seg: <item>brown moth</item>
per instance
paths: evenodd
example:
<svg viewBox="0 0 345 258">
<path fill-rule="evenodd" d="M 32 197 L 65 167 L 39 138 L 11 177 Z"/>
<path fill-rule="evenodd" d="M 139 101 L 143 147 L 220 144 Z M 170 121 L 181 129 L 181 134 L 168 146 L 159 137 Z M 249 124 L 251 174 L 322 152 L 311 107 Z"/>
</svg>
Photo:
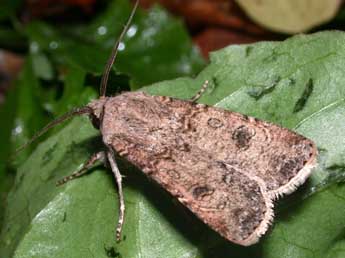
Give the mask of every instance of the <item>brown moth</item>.
<svg viewBox="0 0 345 258">
<path fill-rule="evenodd" d="M 109 163 L 117 182 L 120 204 L 119 218 L 116 237 L 119 241 L 124 220 L 125 205 L 122 190 L 122 178 L 114 157 L 115 152 L 126 158 L 175 197 L 211 228 L 230 241 L 245 246 L 256 243 L 267 230 L 273 219 L 273 201 L 284 194 L 288 194 L 292 192 L 307 179 L 316 163 L 317 150 L 315 144 L 310 140 L 296 133 L 273 124 L 240 114 L 201 104 L 197 104 L 196 100 L 201 96 L 207 86 L 207 82 L 191 100 L 182 100 L 160 96 L 151 96 L 143 92 L 127 92 L 114 97 L 105 97 L 106 83 L 110 69 L 115 59 L 119 43 L 125 34 L 137 7 L 137 1 L 127 24 L 115 46 L 102 79 L 100 98 L 93 101 L 83 108 L 77 109 L 54 121 L 37 134 L 29 143 L 53 126 L 75 115 L 88 114 L 94 124 L 101 132 L 106 151 L 94 154 L 84 165 L 82 169 L 58 182 L 62 184 L 85 173 L 97 160 L 103 160 Z"/>
</svg>

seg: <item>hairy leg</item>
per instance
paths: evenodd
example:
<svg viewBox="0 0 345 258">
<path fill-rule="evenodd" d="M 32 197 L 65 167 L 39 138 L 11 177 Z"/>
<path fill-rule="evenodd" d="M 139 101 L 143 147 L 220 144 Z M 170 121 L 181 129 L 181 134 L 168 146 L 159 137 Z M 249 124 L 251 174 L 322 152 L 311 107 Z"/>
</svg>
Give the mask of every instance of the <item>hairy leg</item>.
<svg viewBox="0 0 345 258">
<path fill-rule="evenodd" d="M 200 89 L 190 100 L 190 101 L 195 102 L 201 97 L 207 88 L 209 84 L 209 82 L 210 81 L 206 80 Z"/>
<path fill-rule="evenodd" d="M 115 160 L 113 151 L 110 146 L 108 151 L 107 154 L 108 160 L 110 164 L 112 171 L 114 174 L 118 188 L 119 200 L 120 207 L 119 212 L 119 217 L 117 226 L 116 231 L 116 237 L 117 241 L 120 241 L 122 229 L 124 221 L 125 207 L 124 198 L 122 188 L 122 175 L 121 175 Z"/>
<path fill-rule="evenodd" d="M 59 186 L 66 183 L 67 182 L 83 175 L 88 172 L 88 171 L 96 162 L 100 160 L 104 162 L 106 157 L 104 156 L 106 155 L 104 151 L 100 151 L 102 152 L 95 153 L 83 164 L 82 168 L 70 175 L 63 178 L 56 183 L 57 186 Z"/>
</svg>

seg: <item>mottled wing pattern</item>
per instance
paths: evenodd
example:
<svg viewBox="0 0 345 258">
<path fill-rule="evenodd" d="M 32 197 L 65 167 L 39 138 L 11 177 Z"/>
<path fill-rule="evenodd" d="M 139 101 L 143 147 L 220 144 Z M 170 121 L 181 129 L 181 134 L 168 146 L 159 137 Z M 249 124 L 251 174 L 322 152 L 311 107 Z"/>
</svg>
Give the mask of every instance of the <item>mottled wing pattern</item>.
<svg viewBox="0 0 345 258">
<path fill-rule="evenodd" d="M 245 171 L 262 179 L 265 183 L 267 190 L 273 195 L 277 196 L 294 191 L 296 187 L 303 183 L 309 175 L 316 161 L 316 147 L 312 141 L 289 130 L 270 123 L 236 113 L 207 106 L 203 106 L 204 110 L 196 113 L 190 118 L 189 123 L 191 128 L 198 128 L 193 136 L 197 145 L 207 152 L 216 154 L 214 158 L 218 159 L 240 171 Z"/>
<path fill-rule="evenodd" d="M 246 116 L 204 105 L 165 97 L 151 96 L 141 92 L 127 93 L 108 99 L 105 105 L 102 125 L 103 139 L 106 144 L 111 146 L 121 155 L 137 166 L 183 203 L 212 228 L 231 241 L 244 245 L 254 244 L 266 230 L 273 215 L 272 199 L 280 194 L 291 192 L 306 179 L 315 161 L 315 147 L 311 141 L 286 129 Z"/>
</svg>

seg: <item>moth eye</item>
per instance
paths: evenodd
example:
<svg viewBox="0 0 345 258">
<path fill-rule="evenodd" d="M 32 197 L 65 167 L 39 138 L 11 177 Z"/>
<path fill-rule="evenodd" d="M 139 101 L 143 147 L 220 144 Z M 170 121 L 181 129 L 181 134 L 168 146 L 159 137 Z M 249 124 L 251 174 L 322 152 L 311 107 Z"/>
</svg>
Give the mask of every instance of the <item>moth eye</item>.
<svg viewBox="0 0 345 258">
<path fill-rule="evenodd" d="M 200 200 L 207 196 L 212 195 L 214 191 L 215 190 L 211 188 L 207 185 L 202 185 L 204 186 L 198 186 L 194 188 L 192 192 L 193 196 L 196 200 Z"/>
<path fill-rule="evenodd" d="M 248 149 L 249 147 L 250 141 L 255 135 L 255 131 L 254 129 L 250 129 L 247 127 L 243 125 L 235 129 L 235 130 L 232 135 L 232 139 L 234 140 L 237 147 L 241 149 Z"/>
<path fill-rule="evenodd" d="M 223 126 L 223 125 L 222 121 L 216 118 L 209 118 L 207 122 L 208 125 L 213 128 L 219 128 Z"/>
</svg>

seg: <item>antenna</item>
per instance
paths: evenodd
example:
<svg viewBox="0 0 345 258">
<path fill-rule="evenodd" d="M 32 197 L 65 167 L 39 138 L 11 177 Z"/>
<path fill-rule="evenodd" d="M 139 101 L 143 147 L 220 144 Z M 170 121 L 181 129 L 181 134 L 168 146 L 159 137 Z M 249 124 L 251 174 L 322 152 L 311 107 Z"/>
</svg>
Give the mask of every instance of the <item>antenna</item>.
<svg viewBox="0 0 345 258">
<path fill-rule="evenodd" d="M 77 108 L 59 117 L 48 124 L 42 129 L 38 132 L 27 142 L 26 143 L 15 150 L 14 157 L 19 152 L 25 148 L 45 133 L 50 129 L 63 122 L 75 116 L 85 114 L 92 114 L 93 111 L 91 107 L 85 106 L 86 107 L 78 108 Z"/>
<path fill-rule="evenodd" d="M 123 39 L 131 23 L 138 6 L 139 0 L 137 0 L 133 8 L 125 26 L 115 44 L 113 48 L 109 59 L 108 60 L 106 65 L 104 71 L 101 81 L 100 90 L 100 97 L 104 97 L 106 93 L 107 84 L 111 68 L 114 63 L 117 56 L 119 44 Z"/>
</svg>

